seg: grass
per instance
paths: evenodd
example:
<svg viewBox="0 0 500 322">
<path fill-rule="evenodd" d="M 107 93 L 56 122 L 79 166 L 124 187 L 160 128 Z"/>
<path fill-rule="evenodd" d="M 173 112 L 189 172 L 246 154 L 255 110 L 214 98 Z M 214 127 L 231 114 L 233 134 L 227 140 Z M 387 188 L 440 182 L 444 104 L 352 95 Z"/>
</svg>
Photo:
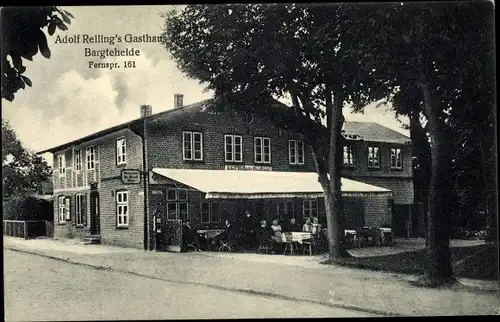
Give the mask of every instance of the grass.
<svg viewBox="0 0 500 322">
<path fill-rule="evenodd" d="M 486 280 L 497 280 L 498 269 L 496 259 L 496 255 L 497 251 L 494 245 L 489 244 L 463 247 L 451 247 L 451 255 L 455 276 L 472 278 Z M 391 255 L 370 257 L 356 257 L 346 258 L 341 260 L 329 261 L 323 262 L 326 264 L 334 264 L 365 269 L 386 271 L 398 273 L 413 274 L 422 274 L 424 272 L 427 259 L 426 252 L 423 248 L 422 250 L 411 251 Z"/>
</svg>

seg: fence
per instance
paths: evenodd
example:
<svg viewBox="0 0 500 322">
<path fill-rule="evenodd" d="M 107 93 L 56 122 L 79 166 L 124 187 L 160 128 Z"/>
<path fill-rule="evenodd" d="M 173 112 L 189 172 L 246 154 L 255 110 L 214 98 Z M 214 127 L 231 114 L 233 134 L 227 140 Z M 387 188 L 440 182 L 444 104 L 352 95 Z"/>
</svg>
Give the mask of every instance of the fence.
<svg viewBox="0 0 500 322">
<path fill-rule="evenodd" d="M 53 222 L 43 221 L 30 220 L 26 221 L 12 220 L 3 220 L 3 235 L 5 236 L 18 237 L 26 239 L 33 238 L 41 237 L 42 236 L 53 237 L 53 231 L 54 229 Z"/>
</svg>

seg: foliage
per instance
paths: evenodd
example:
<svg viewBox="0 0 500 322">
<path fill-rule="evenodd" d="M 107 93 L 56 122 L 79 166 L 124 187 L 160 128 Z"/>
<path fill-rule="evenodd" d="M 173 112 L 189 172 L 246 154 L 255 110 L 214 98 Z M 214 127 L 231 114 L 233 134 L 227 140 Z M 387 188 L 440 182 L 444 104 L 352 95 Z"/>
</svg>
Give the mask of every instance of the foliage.
<svg viewBox="0 0 500 322">
<path fill-rule="evenodd" d="M 490 53 L 492 48 L 491 37 L 492 26 L 491 3 L 479 2 L 398 4 L 377 8 L 368 19 L 373 25 L 372 42 L 361 43 L 361 51 L 367 53 L 360 63 L 376 67 L 375 73 L 387 82 L 389 88 L 399 88 L 400 98 L 399 112 L 405 114 L 423 115 L 427 121 L 427 128 L 430 139 L 431 171 L 429 189 L 428 208 L 429 268 L 427 272 L 428 282 L 433 285 L 450 279 L 452 275 L 449 246 L 450 223 L 452 216 L 453 202 L 453 157 L 459 149 L 454 145 L 453 139 L 459 138 L 458 133 L 464 133 L 466 128 L 455 124 L 454 117 L 462 113 L 466 115 L 478 109 L 479 97 L 492 97 L 488 93 L 493 83 L 491 75 L 486 69 L 493 67 L 483 57 Z M 486 114 L 493 107 L 484 100 Z M 472 121 L 478 122 L 481 118 Z"/>
<path fill-rule="evenodd" d="M 3 188 L 3 196 L 4 200 L 8 199 L 13 196 L 19 196 L 27 193 L 36 191 L 42 182 L 50 180 L 51 176 L 51 169 L 43 158 L 31 152 L 24 148 L 18 139 L 14 131 L 10 126 L 8 122 L 2 119 L 2 166 Z"/>
<path fill-rule="evenodd" d="M 358 63 L 357 56 L 359 52 L 352 49 L 353 41 L 363 41 L 359 36 L 367 27 L 364 17 L 370 8 L 345 5 L 315 6 L 293 5 L 248 4 L 244 5 L 192 5 L 179 12 L 174 12 L 167 15 L 165 30 L 166 40 L 165 45 L 177 62 L 180 69 L 190 76 L 208 84 L 208 88 L 215 91 L 219 106 L 249 110 L 257 108 L 263 110 L 277 121 L 303 134 L 313 156 L 321 185 L 325 193 L 331 257 L 343 256 L 343 231 L 340 174 L 343 139 L 341 132 L 344 119 L 342 109 L 347 102 L 359 108 L 385 95 L 376 91 L 378 82 L 371 73 Z M 285 113 L 274 113 L 268 97 L 291 97 L 294 106 Z"/>
<path fill-rule="evenodd" d="M 3 202 L 3 207 L 4 219 L 9 220 L 42 220 L 53 221 L 54 217 L 53 210 L 53 202 L 24 195 L 20 196 L 15 195 Z"/>
<path fill-rule="evenodd" d="M 2 45 L 1 60 L 2 72 L 1 89 L 2 97 L 10 101 L 14 100 L 15 94 L 18 90 L 23 89 L 27 86 L 32 86 L 32 81 L 23 73 L 27 70 L 23 63 L 23 58 L 32 61 L 33 57 L 40 51 L 41 55 L 46 58 L 50 58 L 51 52 L 48 46 L 44 28 L 47 28 L 48 35 L 54 35 L 56 28 L 64 31 L 68 29 L 67 24 L 71 23 L 72 14 L 66 11 L 53 6 L 47 6 L 43 7 L 12 7 L 2 8 L 1 24 L 2 36 Z"/>
</svg>

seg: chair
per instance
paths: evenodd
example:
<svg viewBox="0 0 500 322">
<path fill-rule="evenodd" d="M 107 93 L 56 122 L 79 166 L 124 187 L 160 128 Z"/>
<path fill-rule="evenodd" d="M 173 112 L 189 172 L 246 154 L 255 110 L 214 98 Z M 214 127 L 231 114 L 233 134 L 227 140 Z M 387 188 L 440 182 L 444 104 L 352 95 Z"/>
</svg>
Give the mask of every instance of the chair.
<svg viewBox="0 0 500 322">
<path fill-rule="evenodd" d="M 317 235 L 313 236 L 312 243 L 312 249 L 314 253 L 320 254 L 323 252 L 327 252 L 328 244 L 327 237 L 322 233 L 324 232 L 319 232 Z"/>
<path fill-rule="evenodd" d="M 304 240 L 302 241 L 303 247 L 303 253 L 305 256 L 306 252 L 307 251 L 308 251 L 310 256 L 312 256 L 312 247 L 313 241 L 311 240 Z"/>
<path fill-rule="evenodd" d="M 222 240 L 221 241 L 220 240 L 221 244 L 221 245 L 218 250 L 220 252 L 226 250 L 229 252 L 233 251 L 232 250 L 230 245 L 229 244 L 229 240 L 226 241 Z"/>
<path fill-rule="evenodd" d="M 191 240 L 193 241 L 187 241 L 189 240 L 185 239 L 186 247 L 185 245 L 186 252 L 189 248 L 193 248 L 195 251 L 199 251 L 197 247 L 193 244 L 195 244 L 195 239 Z"/>
<path fill-rule="evenodd" d="M 261 253 L 259 252 L 264 251 L 266 255 L 267 254 L 269 253 L 270 249 L 272 249 L 269 244 L 270 244 L 269 242 L 265 242 L 263 241 L 262 243 L 261 241 L 257 250 L 257 253 Z"/>
<path fill-rule="evenodd" d="M 298 247 L 294 241 L 293 243 L 292 234 L 288 232 L 284 232 L 283 235 L 285 239 L 285 246 L 284 253 L 285 255 L 288 249 L 291 256 L 292 255 L 294 254 L 294 248 L 295 248 L 297 253 L 299 252 L 298 249 Z"/>
</svg>

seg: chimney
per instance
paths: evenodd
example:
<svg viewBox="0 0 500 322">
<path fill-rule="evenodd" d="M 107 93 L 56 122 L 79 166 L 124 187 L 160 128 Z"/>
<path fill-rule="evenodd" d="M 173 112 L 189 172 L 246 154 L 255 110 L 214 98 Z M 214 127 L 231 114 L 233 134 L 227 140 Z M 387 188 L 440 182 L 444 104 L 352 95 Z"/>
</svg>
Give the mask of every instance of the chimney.
<svg viewBox="0 0 500 322">
<path fill-rule="evenodd" d="M 174 108 L 182 107 L 183 105 L 183 96 L 185 95 L 181 94 L 175 94 L 174 97 Z"/>
<path fill-rule="evenodd" d="M 150 105 L 141 105 L 140 110 L 141 118 L 144 118 L 152 115 L 152 106 Z"/>
</svg>

